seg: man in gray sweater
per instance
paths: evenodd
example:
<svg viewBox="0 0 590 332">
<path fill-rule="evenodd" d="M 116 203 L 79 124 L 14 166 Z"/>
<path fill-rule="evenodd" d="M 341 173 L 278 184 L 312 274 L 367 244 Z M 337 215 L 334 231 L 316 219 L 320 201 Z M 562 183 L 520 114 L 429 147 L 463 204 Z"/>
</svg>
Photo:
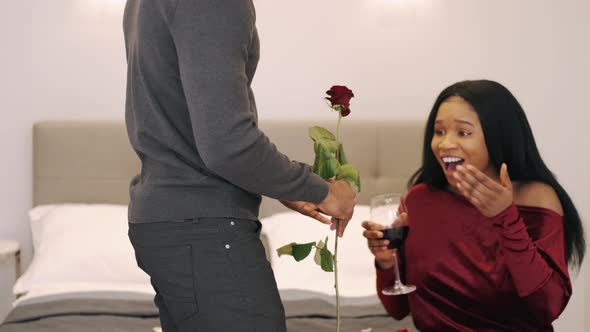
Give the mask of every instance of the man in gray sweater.
<svg viewBox="0 0 590 332">
<path fill-rule="evenodd" d="M 156 295 L 154 300 L 159 309 L 163 331 L 285 331 L 285 319 L 275 280 L 259 239 L 260 225 L 258 211 L 262 194 L 282 201 L 286 206 L 334 227 L 336 218 L 341 220 L 340 237 L 352 215 L 356 194 L 343 181 L 326 181 L 314 174 L 308 165 L 291 160 L 277 149 L 257 126 L 257 112 L 251 85 L 259 57 L 259 43 L 252 0 L 127 0 L 124 17 L 124 30 L 128 64 L 126 114 L 126 123 L 130 142 L 142 162 L 141 173 L 130 182 L 129 235 L 135 250 L 138 264 L 150 276 Z M 317 212 L 329 215 L 332 219 L 325 218 Z"/>
</svg>

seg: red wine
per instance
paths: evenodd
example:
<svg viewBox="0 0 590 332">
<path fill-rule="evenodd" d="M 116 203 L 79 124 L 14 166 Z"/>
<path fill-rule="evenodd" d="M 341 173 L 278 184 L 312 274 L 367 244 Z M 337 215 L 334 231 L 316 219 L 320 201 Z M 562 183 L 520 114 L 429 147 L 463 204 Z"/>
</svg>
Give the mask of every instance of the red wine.
<svg viewBox="0 0 590 332">
<path fill-rule="evenodd" d="M 390 242 L 388 246 L 389 249 L 398 249 L 403 243 L 407 236 L 409 230 L 409 226 L 403 226 L 399 227 L 389 228 L 382 231 L 384 235 L 383 238 L 389 240 Z"/>
</svg>

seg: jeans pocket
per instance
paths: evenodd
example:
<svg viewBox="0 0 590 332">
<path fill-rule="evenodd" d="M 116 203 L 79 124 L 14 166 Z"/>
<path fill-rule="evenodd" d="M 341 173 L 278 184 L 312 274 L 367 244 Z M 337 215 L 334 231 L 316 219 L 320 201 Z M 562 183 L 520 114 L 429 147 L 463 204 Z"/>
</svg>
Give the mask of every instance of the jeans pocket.
<svg viewBox="0 0 590 332">
<path fill-rule="evenodd" d="M 233 268 L 236 274 L 242 277 L 240 282 L 245 303 L 248 308 L 258 313 L 265 313 L 270 316 L 284 315 L 283 308 L 272 269 L 266 257 L 265 249 L 256 231 L 246 236 L 232 241 L 232 250 L 227 251 Z"/>
<path fill-rule="evenodd" d="M 174 246 L 161 246 L 147 247 L 135 246 L 136 254 L 139 266 L 151 277 L 152 283 L 158 294 L 160 294 L 167 308 L 175 322 L 179 323 L 199 312 L 198 304 L 195 294 L 195 280 L 192 267 L 193 263 L 192 245 L 188 244 Z"/>
</svg>

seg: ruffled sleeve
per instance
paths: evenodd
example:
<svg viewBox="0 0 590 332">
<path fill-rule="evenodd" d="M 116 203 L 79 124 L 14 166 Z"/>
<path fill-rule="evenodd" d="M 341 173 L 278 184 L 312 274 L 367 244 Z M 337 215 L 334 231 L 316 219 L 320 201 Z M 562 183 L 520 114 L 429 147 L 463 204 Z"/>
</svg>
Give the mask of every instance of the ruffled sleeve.
<svg viewBox="0 0 590 332">
<path fill-rule="evenodd" d="M 572 288 L 567 268 L 565 253 L 563 217 L 548 209 L 532 207 L 517 207 L 513 205 L 491 220 L 500 232 L 501 253 L 504 258 L 516 290 L 518 294 L 526 303 L 531 315 L 541 322 L 549 323 L 556 319 L 564 309 L 572 293 Z"/>
</svg>

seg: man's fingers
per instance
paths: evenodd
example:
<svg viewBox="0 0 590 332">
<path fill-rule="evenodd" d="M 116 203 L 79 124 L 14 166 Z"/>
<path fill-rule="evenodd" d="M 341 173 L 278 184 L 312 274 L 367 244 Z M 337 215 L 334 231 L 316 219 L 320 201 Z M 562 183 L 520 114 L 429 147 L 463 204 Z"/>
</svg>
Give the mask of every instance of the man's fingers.
<svg viewBox="0 0 590 332">
<path fill-rule="evenodd" d="M 331 220 L 317 211 L 310 211 L 308 215 L 309 216 L 325 224 L 331 224 Z"/>
<path fill-rule="evenodd" d="M 327 217 L 321 213 L 318 205 L 312 203 L 299 201 L 279 201 L 284 205 L 292 210 L 296 211 L 304 215 L 317 220 L 322 223 L 326 224 L 330 224 L 331 222 L 330 218 Z"/>
<path fill-rule="evenodd" d="M 331 230 L 335 230 L 337 226 L 338 224 L 339 226 L 339 227 L 337 231 L 338 237 L 342 237 L 350 219 L 340 219 L 333 217 L 332 216 L 330 223 L 331 223 L 330 228 Z"/>
<path fill-rule="evenodd" d="M 339 227 L 340 225 L 338 232 L 339 237 L 342 237 L 349 221 L 349 219 L 345 220 L 340 220 Z"/>
<path fill-rule="evenodd" d="M 339 219 L 335 217 L 333 217 L 331 218 L 331 222 L 330 229 L 332 230 L 336 230 L 337 224 L 337 222 Z M 340 234 L 339 230 L 337 233 Z"/>
<path fill-rule="evenodd" d="M 325 224 L 331 224 L 331 219 L 321 214 L 318 209 L 316 205 L 309 203 L 305 203 L 301 205 L 300 210 L 301 213 L 317 220 Z"/>
<path fill-rule="evenodd" d="M 331 223 L 330 219 L 329 219 L 325 217 L 320 214 L 318 214 L 317 217 L 315 217 L 313 218 L 319 221 L 324 224 L 330 225 Z"/>
</svg>

